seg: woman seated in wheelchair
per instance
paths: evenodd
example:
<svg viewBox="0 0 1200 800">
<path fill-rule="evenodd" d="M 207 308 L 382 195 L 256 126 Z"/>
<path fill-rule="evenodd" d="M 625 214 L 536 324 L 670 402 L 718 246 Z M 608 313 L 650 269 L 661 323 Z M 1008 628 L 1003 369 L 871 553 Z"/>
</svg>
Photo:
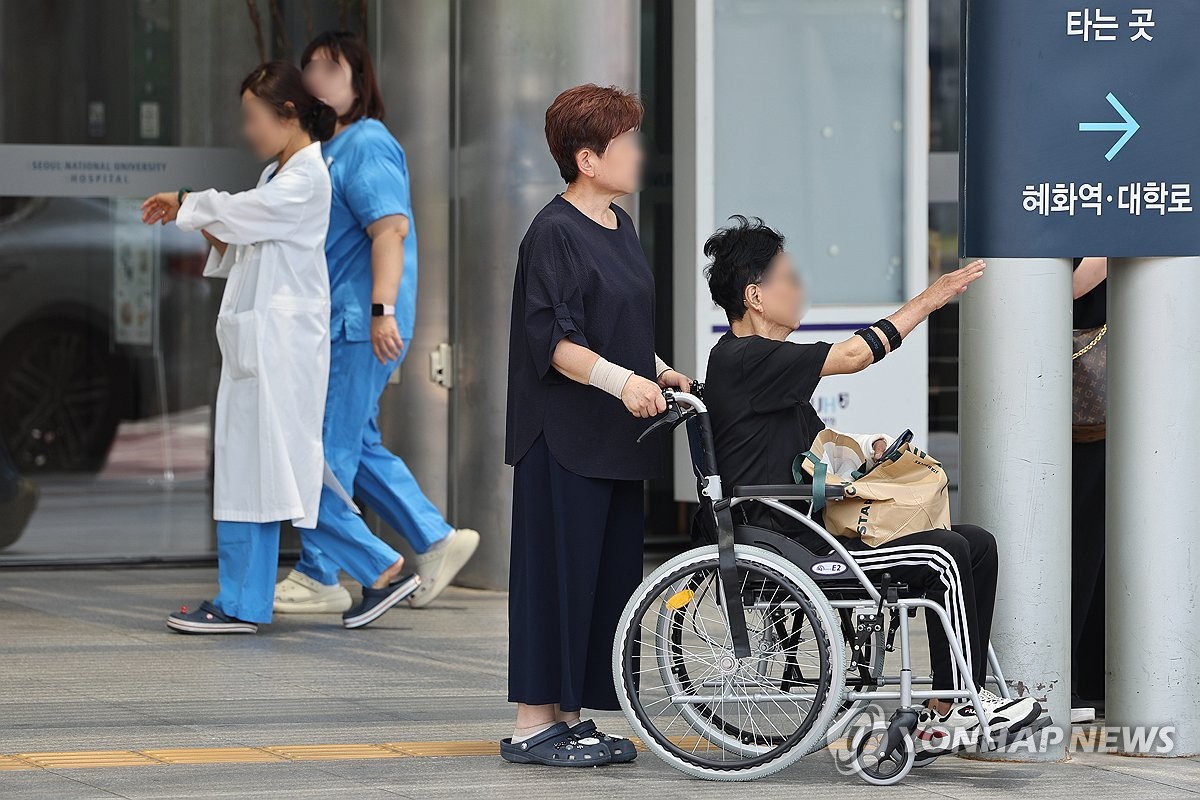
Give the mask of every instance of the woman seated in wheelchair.
<svg viewBox="0 0 1200 800">
<path fill-rule="evenodd" d="M 839 343 L 800 344 L 786 339 L 799 326 L 805 295 L 782 235 L 757 220 L 735 215 L 733 225 L 716 231 L 705 244 L 704 253 L 712 261 L 705 271 L 713 301 L 726 311 L 731 328 L 711 350 L 705 380 L 705 393 L 723 485 L 785 484 L 793 482 L 793 457 L 809 450 L 818 434 L 825 426 L 809 402 L 822 376 L 860 372 L 895 349 L 909 332 L 982 276 L 986 265 L 980 260 L 945 275 L 890 316 Z M 951 530 L 933 530 L 910 534 L 873 548 L 854 538 L 842 541 L 869 575 L 887 571 L 893 579 L 944 603 L 974 674 L 960 677 L 942 626 L 931 616 L 927 618 L 933 688 L 946 690 L 947 699 L 929 701 L 921 713 L 916 742 L 918 762 L 944 754 L 971 737 L 949 728 L 977 729 L 974 707 L 955 693 L 966 688 L 961 681 L 972 680 L 980 692 L 992 731 L 1021 728 L 1040 716 L 1041 706 L 1032 698 L 1005 700 L 983 689 L 996 589 L 997 547 L 992 533 L 973 525 L 953 525 Z M 829 552 L 828 544 L 802 524 L 757 502 L 738 504 L 739 521 L 792 535 L 815 552 Z M 892 441 L 881 435 L 856 436 L 868 458 L 868 469 Z"/>
</svg>

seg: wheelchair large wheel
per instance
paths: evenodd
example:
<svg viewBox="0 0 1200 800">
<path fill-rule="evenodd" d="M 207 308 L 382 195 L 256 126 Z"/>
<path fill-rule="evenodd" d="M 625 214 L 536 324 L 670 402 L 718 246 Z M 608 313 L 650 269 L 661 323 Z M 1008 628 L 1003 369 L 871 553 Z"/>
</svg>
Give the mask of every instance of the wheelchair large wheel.
<svg viewBox="0 0 1200 800">
<path fill-rule="evenodd" d="M 758 548 L 737 546 L 735 552 L 751 653 L 745 660 L 736 658 L 724 611 L 715 545 L 689 551 L 664 564 L 642 583 L 623 611 L 614 644 L 613 666 L 617 692 L 629 722 L 649 749 L 673 766 L 689 775 L 716 780 L 748 780 L 779 771 L 823 743 L 826 732 L 839 708 L 844 681 L 844 647 L 836 613 L 811 579 L 783 557 Z"/>
</svg>

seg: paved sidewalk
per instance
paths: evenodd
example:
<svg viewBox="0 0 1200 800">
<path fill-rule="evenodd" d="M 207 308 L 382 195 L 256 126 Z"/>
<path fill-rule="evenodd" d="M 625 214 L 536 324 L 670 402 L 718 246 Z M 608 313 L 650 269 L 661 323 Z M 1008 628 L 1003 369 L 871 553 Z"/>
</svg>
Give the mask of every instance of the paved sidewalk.
<svg viewBox="0 0 1200 800">
<path fill-rule="evenodd" d="M 1166 798 L 1200 796 L 1200 759 L 1146 759 L 1079 754 L 1064 764 L 995 764 L 948 757 L 910 775 L 899 788 L 876 788 L 837 773 L 830 758 L 820 753 L 775 776 L 750 784 L 714 784 L 688 779 L 644 752 L 633 765 L 573 770 L 508 765 L 493 755 L 496 739 L 509 734 L 513 712 L 506 702 L 506 595 L 453 588 L 430 610 L 395 609 L 374 625 L 358 631 L 341 630 L 336 616 L 284 617 L 254 637 L 186 637 L 168 632 L 162 617 L 181 603 L 193 604 L 213 594 L 215 569 L 0 573 L 0 798 L 354 798 L 559 798 L 568 796 L 618 798 L 858 798 L 892 796 L 956 798 L 1091 796 Z M 621 714 L 596 715 L 603 729 L 628 731 Z"/>
</svg>

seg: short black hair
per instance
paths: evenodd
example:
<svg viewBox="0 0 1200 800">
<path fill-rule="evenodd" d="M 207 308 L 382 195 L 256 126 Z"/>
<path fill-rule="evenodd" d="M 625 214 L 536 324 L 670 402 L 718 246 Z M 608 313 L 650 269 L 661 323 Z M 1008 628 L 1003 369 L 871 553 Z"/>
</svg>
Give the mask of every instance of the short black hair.
<svg viewBox="0 0 1200 800">
<path fill-rule="evenodd" d="M 746 286 L 761 281 L 774 257 L 784 249 L 785 237 L 777 231 L 765 225 L 760 218 L 734 215 L 728 218 L 734 223 L 717 231 L 704 243 L 703 254 L 711 260 L 704 272 L 714 303 L 723 308 L 730 322 L 742 319 L 746 309 L 744 299 Z"/>
</svg>

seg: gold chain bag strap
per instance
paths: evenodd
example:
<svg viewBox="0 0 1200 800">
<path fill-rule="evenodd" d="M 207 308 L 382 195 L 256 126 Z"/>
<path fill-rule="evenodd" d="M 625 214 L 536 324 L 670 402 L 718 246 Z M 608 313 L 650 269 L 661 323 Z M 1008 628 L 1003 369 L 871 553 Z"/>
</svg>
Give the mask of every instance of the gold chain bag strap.
<svg viewBox="0 0 1200 800">
<path fill-rule="evenodd" d="M 1073 330 L 1072 364 L 1073 369 L 1073 442 L 1094 442 L 1105 438 L 1106 424 L 1106 344 L 1104 339 L 1107 328 L 1106 324 L 1098 328 Z"/>
</svg>

